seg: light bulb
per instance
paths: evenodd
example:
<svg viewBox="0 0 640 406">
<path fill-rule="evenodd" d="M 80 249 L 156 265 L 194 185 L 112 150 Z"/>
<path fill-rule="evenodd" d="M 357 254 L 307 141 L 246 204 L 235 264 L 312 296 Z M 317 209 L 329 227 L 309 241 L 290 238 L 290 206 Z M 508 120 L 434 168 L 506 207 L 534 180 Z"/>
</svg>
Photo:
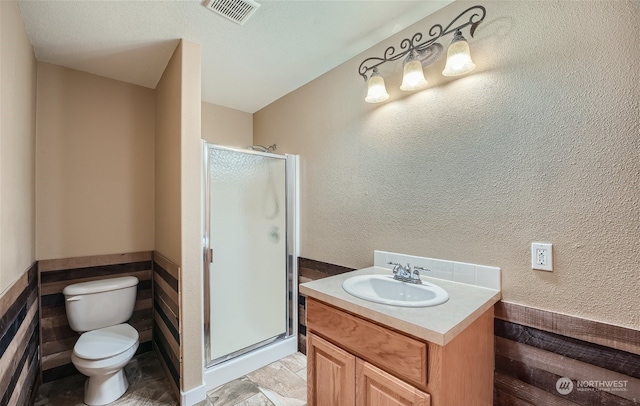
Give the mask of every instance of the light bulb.
<svg viewBox="0 0 640 406">
<path fill-rule="evenodd" d="M 377 69 L 374 69 L 372 74 L 368 82 L 368 92 L 365 101 L 368 103 L 378 103 L 386 100 L 389 98 L 389 94 L 387 93 L 383 77 L 378 73 Z"/>
<path fill-rule="evenodd" d="M 419 89 L 427 85 L 428 83 L 424 76 L 422 64 L 415 56 L 412 52 L 404 62 L 403 75 L 403 80 L 400 89 L 404 91 L 411 91 Z"/>
<path fill-rule="evenodd" d="M 462 35 L 460 31 L 457 31 L 448 49 L 446 66 L 442 73 L 445 76 L 455 76 L 469 73 L 475 69 L 476 65 L 472 62 L 468 43 Z"/>
</svg>

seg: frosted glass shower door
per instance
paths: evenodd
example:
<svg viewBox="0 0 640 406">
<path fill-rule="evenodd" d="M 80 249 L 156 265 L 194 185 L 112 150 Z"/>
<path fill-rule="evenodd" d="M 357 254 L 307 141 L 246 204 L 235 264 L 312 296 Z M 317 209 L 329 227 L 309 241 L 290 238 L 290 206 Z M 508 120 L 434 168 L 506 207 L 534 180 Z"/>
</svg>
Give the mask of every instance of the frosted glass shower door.
<svg viewBox="0 0 640 406">
<path fill-rule="evenodd" d="M 256 345 L 282 335 L 286 332 L 287 317 L 286 220 L 286 194 L 285 159 L 262 154 L 208 147 L 209 230 L 209 245 L 214 252 L 209 270 L 210 310 L 210 360 L 219 362 Z"/>
</svg>

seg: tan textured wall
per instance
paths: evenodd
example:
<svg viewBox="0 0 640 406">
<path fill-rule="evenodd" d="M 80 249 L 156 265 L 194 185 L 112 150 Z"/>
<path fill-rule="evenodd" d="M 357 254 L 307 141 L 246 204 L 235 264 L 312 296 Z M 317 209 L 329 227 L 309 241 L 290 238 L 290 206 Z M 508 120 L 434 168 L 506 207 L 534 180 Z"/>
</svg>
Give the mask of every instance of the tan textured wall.
<svg viewBox="0 0 640 406">
<path fill-rule="evenodd" d="M 150 89 L 50 64 L 38 62 L 37 164 L 36 168 L 37 256 L 38 260 L 153 250 L 154 204 L 154 92 Z"/>
<path fill-rule="evenodd" d="M 181 189 L 182 255 L 181 292 L 181 320 L 182 336 L 181 347 L 183 362 L 183 392 L 203 385 L 203 370 L 204 366 L 203 345 L 202 264 L 201 172 L 201 56 L 200 45 L 182 39 L 182 86 Z"/>
<path fill-rule="evenodd" d="M 1 86 L 0 105 L 0 293 L 4 290 L 32 265 L 35 259 L 35 155 L 36 117 L 36 60 L 23 23 L 17 3 L 13 1 L 0 1 L 0 82 Z"/>
<path fill-rule="evenodd" d="M 181 91 L 182 69 L 181 58 L 182 46 L 179 44 L 169 62 L 155 90 L 155 186 L 155 249 L 174 263 L 181 265 L 181 208 L 180 204 L 181 160 L 180 140 L 181 128 L 181 112 L 182 100 Z"/>
<path fill-rule="evenodd" d="M 212 104 L 205 102 L 201 102 L 202 120 L 202 138 L 208 142 L 213 144 L 240 148 L 244 148 L 253 144 L 253 114 Z"/>
<path fill-rule="evenodd" d="M 254 142 L 277 142 L 279 151 L 301 154 L 301 256 L 351 267 L 370 266 L 375 249 L 498 266 L 503 270 L 503 296 L 506 301 L 640 329 L 640 137 L 639 44 L 632 28 L 640 14 L 639 1 L 591 2 L 540 1 L 486 2 L 487 18 L 470 42 L 477 70 L 470 75 L 453 80 L 440 76 L 445 57 L 425 71 L 431 84 L 425 90 L 402 97 L 398 89 L 402 67 L 396 66 L 385 78 L 392 98 L 381 106 L 364 103 L 365 86 L 356 69 L 364 57 L 381 55 L 386 47 L 438 23 L 445 24 L 472 3 L 458 1 L 254 114 Z M 554 273 L 530 270 L 530 242 L 543 241 L 554 243 Z"/>
<path fill-rule="evenodd" d="M 202 330 L 203 326 L 202 305 L 202 273 L 201 168 L 201 68 L 200 45 L 181 40 L 168 64 L 156 90 L 156 234 L 155 238 L 156 250 L 181 267 L 180 292 L 180 324 L 182 363 L 181 379 L 183 392 L 203 385 L 203 351 Z"/>
</svg>

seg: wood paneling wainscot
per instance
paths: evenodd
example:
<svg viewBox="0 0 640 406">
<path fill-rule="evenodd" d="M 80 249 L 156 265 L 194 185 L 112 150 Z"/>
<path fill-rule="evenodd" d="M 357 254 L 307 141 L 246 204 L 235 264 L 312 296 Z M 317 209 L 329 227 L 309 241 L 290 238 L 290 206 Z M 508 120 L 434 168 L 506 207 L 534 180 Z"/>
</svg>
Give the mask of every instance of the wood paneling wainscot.
<svg viewBox="0 0 640 406">
<path fill-rule="evenodd" d="M 495 307 L 495 372 L 494 405 L 640 405 L 640 331 L 500 301 Z M 570 378 L 573 388 L 569 393 L 561 394 L 556 385 L 561 378 Z"/>
<path fill-rule="evenodd" d="M 79 334 L 69 327 L 62 290 L 67 286 L 76 283 L 126 276 L 136 276 L 139 280 L 134 312 L 128 323 L 138 330 L 140 344 L 136 354 L 150 351 L 152 347 L 152 317 L 153 313 L 152 288 L 152 251 L 142 252 L 70 258 L 38 261 L 40 294 L 41 318 L 40 322 L 42 382 L 47 382 L 74 374 L 78 372 L 71 362 L 71 355 Z"/>
<path fill-rule="evenodd" d="M 153 275 L 154 291 L 153 302 L 154 300 L 153 346 L 168 377 L 175 394 L 179 399 L 181 385 L 182 371 L 182 362 L 180 345 L 181 341 L 180 331 L 180 267 L 169 260 L 158 252 L 154 252 Z"/>
<path fill-rule="evenodd" d="M 0 296 L 0 405 L 23 406 L 33 404 L 33 399 L 37 390 L 40 365 L 38 357 L 39 335 L 39 323 L 37 263 L 34 263 L 21 277 Z"/>
</svg>

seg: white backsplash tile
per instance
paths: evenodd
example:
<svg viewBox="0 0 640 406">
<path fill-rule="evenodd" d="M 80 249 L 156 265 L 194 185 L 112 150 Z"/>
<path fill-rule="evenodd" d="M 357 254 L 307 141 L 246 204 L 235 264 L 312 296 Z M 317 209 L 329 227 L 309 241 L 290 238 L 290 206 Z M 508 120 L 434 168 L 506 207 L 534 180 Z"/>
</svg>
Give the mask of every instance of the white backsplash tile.
<svg viewBox="0 0 640 406">
<path fill-rule="evenodd" d="M 387 252 L 383 251 L 376 251 L 378 250 L 374 251 L 374 266 L 381 267 L 387 267 Z"/>
<path fill-rule="evenodd" d="M 413 267 L 417 266 L 422 267 L 427 269 L 431 269 L 431 263 L 430 259 L 422 257 L 412 257 L 412 261 L 411 263 Z M 426 274 L 429 272 L 424 272 L 422 273 Z"/>
<path fill-rule="evenodd" d="M 423 275 L 435 278 L 453 281 L 496 290 L 501 290 L 501 268 L 432 258 L 415 256 L 376 250 L 374 253 L 374 266 L 390 269 L 394 267 L 387 262 L 395 262 L 404 265 L 409 263 L 413 266 L 420 266 L 430 270 L 422 272 Z"/>
<path fill-rule="evenodd" d="M 423 259 L 422 257 L 412 256 L 407 256 L 405 260 L 406 261 L 412 265 L 412 266 L 418 264 L 419 261 Z"/>
<path fill-rule="evenodd" d="M 453 262 L 453 279 L 454 281 L 472 285 L 476 285 L 476 265 L 472 264 L 457 262 Z"/>
<path fill-rule="evenodd" d="M 453 261 L 448 261 L 430 258 L 427 258 L 428 262 L 427 268 L 432 272 L 426 272 L 425 275 L 430 276 L 436 278 L 448 280 L 453 280 Z"/>
<path fill-rule="evenodd" d="M 387 253 L 387 262 L 399 263 L 403 265 L 407 262 L 405 258 L 408 257 L 401 254 L 393 253 Z M 385 264 L 384 266 L 389 268 L 393 268 L 393 265 Z"/>
<path fill-rule="evenodd" d="M 500 268 L 487 266 L 477 265 L 476 268 L 476 285 L 487 288 L 501 290 L 501 273 Z"/>
</svg>

